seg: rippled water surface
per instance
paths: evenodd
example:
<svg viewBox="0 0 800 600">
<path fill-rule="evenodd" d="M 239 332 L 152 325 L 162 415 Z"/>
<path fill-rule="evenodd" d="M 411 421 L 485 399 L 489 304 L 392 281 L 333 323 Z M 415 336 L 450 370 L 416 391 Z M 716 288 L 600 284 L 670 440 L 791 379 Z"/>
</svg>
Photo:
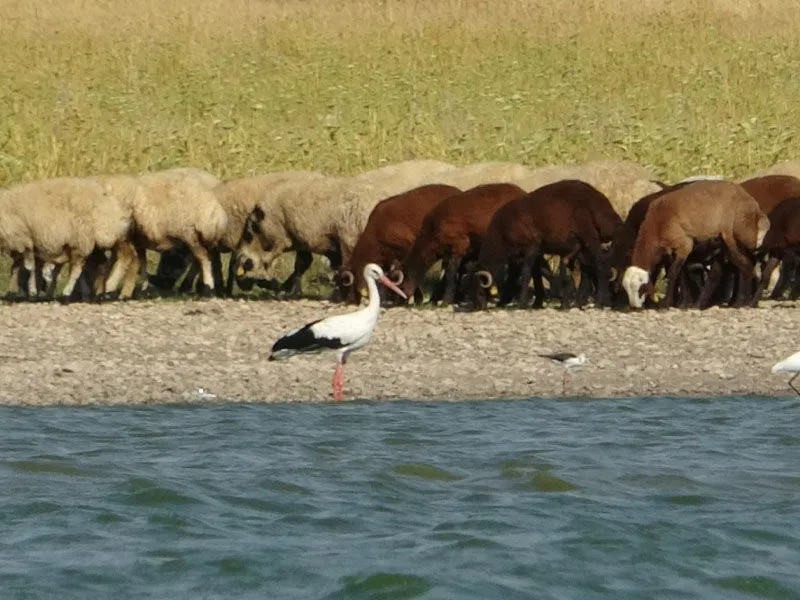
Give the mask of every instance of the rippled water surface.
<svg viewBox="0 0 800 600">
<path fill-rule="evenodd" d="M 0 597 L 4 599 L 429 598 L 800 598 L 800 403 L 792 399 L 734 398 L 708 400 L 666 398 L 627 400 L 329 404 L 172 406 L 129 408 L 2 408 L 0 412 Z"/>
</svg>

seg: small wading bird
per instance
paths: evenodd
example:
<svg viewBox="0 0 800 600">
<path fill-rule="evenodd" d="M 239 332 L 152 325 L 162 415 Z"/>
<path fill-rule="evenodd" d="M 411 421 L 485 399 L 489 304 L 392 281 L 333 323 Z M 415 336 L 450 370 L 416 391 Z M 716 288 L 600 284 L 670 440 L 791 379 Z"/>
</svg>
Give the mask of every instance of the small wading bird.
<svg viewBox="0 0 800 600">
<path fill-rule="evenodd" d="M 564 372 L 562 380 L 562 395 L 565 394 L 567 377 L 569 369 L 583 365 L 587 362 L 587 357 L 583 353 L 576 355 L 571 353 L 563 352 L 564 353 L 539 354 L 540 357 L 547 358 L 554 362 L 563 366 L 564 368 Z"/>
<path fill-rule="evenodd" d="M 771 372 L 774 374 L 782 372 L 795 373 L 788 382 L 790 387 L 797 393 L 800 395 L 800 390 L 793 385 L 793 381 L 800 373 L 800 352 L 796 352 L 773 366 Z"/>
<path fill-rule="evenodd" d="M 368 289 L 368 305 L 363 309 L 350 313 L 332 316 L 309 323 L 288 333 L 277 340 L 272 347 L 269 361 L 286 358 L 295 354 L 335 350 L 337 354 L 337 363 L 332 380 L 334 400 L 343 400 L 344 366 L 350 353 L 368 343 L 378 319 L 380 311 L 380 299 L 376 281 L 381 283 L 405 299 L 406 295 L 390 280 L 385 275 L 380 266 L 370 262 L 364 268 L 363 273 Z"/>
</svg>

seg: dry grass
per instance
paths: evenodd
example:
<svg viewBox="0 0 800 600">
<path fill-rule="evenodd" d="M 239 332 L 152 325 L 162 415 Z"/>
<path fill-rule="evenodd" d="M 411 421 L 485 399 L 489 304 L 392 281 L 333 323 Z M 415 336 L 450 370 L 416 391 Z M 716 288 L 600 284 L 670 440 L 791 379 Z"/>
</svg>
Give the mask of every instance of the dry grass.
<svg viewBox="0 0 800 600">
<path fill-rule="evenodd" d="M 800 157 L 794 126 L 800 119 L 800 44 L 800 18 L 781 0 L 580 0 L 571 3 L 548 0 L 341 0 L 226 0 L 105 0 L 0 0 L 0 55 L 4 85 L 0 87 L 0 185 L 50 176 L 157 170 L 177 165 L 198 166 L 225 178 L 296 167 L 346 174 L 411 157 L 432 157 L 460 164 L 484 160 L 511 160 L 537 165 L 605 157 L 639 161 L 667 180 L 704 172 L 743 176 L 786 158 Z"/>
<path fill-rule="evenodd" d="M 175 165 L 194 165 L 227 177 L 287 168 L 309 168 L 344 174 L 413 156 L 438 158 L 460 163 L 492 159 L 541 164 L 605 157 L 630 159 L 652 167 L 660 176 L 673 178 L 704 172 L 744 175 L 781 159 L 800 155 L 791 129 L 797 118 L 800 19 L 777 0 L 582 1 L 557 3 L 541 0 L 415 2 L 395 0 L 294 1 L 214 0 L 87 2 L 83 0 L 0 0 L 0 59 L 6 84 L 0 88 L 0 185 L 47 176 L 160 169 Z"/>
</svg>

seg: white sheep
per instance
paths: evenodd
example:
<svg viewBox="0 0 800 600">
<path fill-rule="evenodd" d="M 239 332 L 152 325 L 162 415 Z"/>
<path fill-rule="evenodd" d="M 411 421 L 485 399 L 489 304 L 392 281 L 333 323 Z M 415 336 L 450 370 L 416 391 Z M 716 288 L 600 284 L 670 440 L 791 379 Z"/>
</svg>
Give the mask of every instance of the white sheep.
<svg viewBox="0 0 800 600">
<path fill-rule="evenodd" d="M 69 263 L 70 273 L 62 294 L 64 298 L 70 298 L 87 259 L 94 250 L 114 249 L 128 238 L 132 223 L 130 211 L 122 204 L 107 195 L 103 187 L 91 180 L 76 178 L 53 178 L 13 186 L 0 193 L 0 246 L 23 257 L 23 265 L 30 273 L 35 273 L 36 257 L 46 263 L 60 264 Z M 36 277 L 29 277 L 29 292 L 32 296 L 37 294 Z"/>
<path fill-rule="evenodd" d="M 514 182 L 527 191 L 532 191 L 546 185 L 565 179 L 578 179 L 591 185 L 608 197 L 615 211 L 624 219 L 632 205 L 643 196 L 661 189 L 652 173 L 640 165 L 629 161 L 596 160 L 585 163 L 573 165 L 553 165 L 535 169 L 530 176 Z"/>
<path fill-rule="evenodd" d="M 532 176 L 533 172 L 531 168 L 518 163 L 497 161 L 476 163 L 445 172 L 432 174 L 423 183 L 437 183 L 451 185 L 466 190 L 483 184 L 498 183 L 512 183 Z"/>
<path fill-rule="evenodd" d="M 326 257 L 335 270 L 349 257 L 373 207 L 381 200 L 392 194 L 386 190 L 397 189 L 398 185 L 387 178 L 379 186 L 368 183 L 362 178 L 324 176 L 308 181 L 285 181 L 277 185 L 261 198 L 248 220 L 242 240 L 235 257 L 237 278 L 266 278 L 269 267 L 279 255 L 292 250 L 296 252 L 295 270 L 283 285 L 281 290 L 299 293 L 300 279 L 311 263 L 312 254 L 319 254 Z"/>
<path fill-rule="evenodd" d="M 425 184 L 428 178 L 456 171 L 457 167 L 449 163 L 431 159 L 414 159 L 391 164 L 356 175 L 352 178 L 359 184 L 364 183 L 382 188 L 387 197 L 395 195 Z"/>
</svg>

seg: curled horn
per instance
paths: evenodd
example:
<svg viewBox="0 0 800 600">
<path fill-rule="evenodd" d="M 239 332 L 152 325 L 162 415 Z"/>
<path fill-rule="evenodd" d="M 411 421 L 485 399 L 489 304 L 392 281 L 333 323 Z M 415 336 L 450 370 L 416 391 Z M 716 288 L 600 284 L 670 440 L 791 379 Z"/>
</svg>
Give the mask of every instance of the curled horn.
<svg viewBox="0 0 800 600">
<path fill-rule="evenodd" d="M 402 270 L 398 269 L 391 272 L 389 277 L 392 282 L 399 286 L 403 283 L 404 279 L 404 274 Z"/>
<path fill-rule="evenodd" d="M 615 281 L 617 280 L 619 276 L 619 272 L 618 271 L 615 267 L 611 267 L 610 269 L 610 273 L 611 277 L 610 276 L 610 281 Z"/>
<path fill-rule="evenodd" d="M 476 276 L 478 277 L 481 287 L 485 289 L 491 287 L 493 282 L 493 277 L 488 271 L 482 270 L 481 271 L 477 271 Z"/>
<path fill-rule="evenodd" d="M 348 270 L 344 270 L 340 275 L 340 280 L 341 284 L 347 287 L 352 286 L 354 282 L 354 276 L 352 272 Z"/>
</svg>

